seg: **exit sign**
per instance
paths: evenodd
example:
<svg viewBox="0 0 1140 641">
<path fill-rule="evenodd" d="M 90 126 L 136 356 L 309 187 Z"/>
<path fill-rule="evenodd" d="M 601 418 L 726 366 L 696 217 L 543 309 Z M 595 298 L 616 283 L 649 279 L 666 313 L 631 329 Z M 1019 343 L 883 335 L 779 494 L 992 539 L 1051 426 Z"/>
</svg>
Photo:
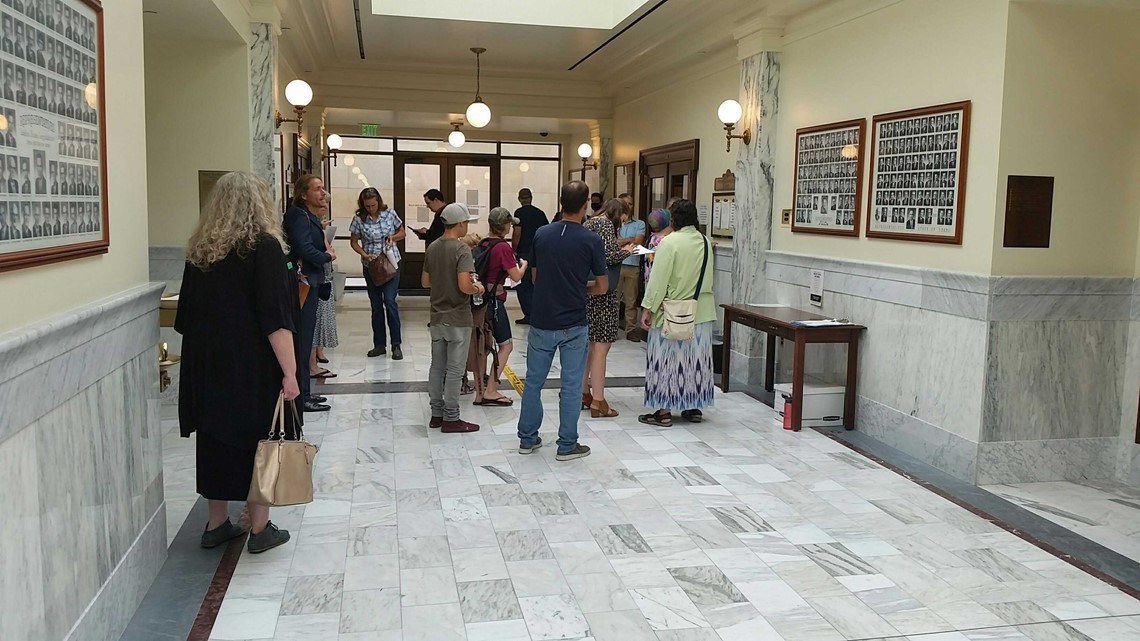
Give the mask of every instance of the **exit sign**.
<svg viewBox="0 0 1140 641">
<path fill-rule="evenodd" d="M 374 136 L 378 135 L 379 124 L 374 124 L 360 123 L 360 136 Z"/>
</svg>

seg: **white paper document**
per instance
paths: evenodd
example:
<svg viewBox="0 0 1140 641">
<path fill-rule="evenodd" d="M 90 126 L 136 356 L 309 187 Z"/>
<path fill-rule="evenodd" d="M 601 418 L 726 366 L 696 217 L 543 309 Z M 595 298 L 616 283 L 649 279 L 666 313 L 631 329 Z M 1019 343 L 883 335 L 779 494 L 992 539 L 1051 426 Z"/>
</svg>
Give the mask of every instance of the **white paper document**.
<svg viewBox="0 0 1140 641">
<path fill-rule="evenodd" d="M 639 245 L 634 248 L 633 253 L 637 255 L 645 255 L 654 254 L 655 250 L 649 249 L 641 245 Z"/>
</svg>

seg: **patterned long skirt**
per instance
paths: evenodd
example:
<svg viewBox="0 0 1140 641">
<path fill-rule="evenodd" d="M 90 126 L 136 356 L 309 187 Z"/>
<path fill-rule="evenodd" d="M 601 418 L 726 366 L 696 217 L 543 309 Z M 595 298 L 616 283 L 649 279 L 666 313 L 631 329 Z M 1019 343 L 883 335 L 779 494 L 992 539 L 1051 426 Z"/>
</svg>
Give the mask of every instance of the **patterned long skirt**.
<svg viewBox="0 0 1140 641">
<path fill-rule="evenodd" d="M 328 301 L 318 300 L 317 305 L 317 319 L 314 337 L 314 347 L 334 348 L 339 345 L 336 317 L 336 299 L 331 297 Z"/>
<path fill-rule="evenodd" d="M 696 323 L 694 339 L 687 341 L 678 341 L 666 339 L 659 328 L 650 329 L 647 345 L 647 363 L 645 381 L 645 407 L 653 409 L 665 409 L 677 411 L 700 409 L 712 406 L 714 397 L 714 378 L 712 352 L 714 322 Z"/>
</svg>

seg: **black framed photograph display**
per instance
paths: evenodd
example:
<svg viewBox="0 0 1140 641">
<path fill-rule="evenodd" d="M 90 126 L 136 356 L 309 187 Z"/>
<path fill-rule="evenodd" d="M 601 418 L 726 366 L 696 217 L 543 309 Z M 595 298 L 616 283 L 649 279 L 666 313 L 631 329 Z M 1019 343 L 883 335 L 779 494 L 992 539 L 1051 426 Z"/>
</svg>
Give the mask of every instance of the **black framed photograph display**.
<svg viewBox="0 0 1140 641">
<path fill-rule="evenodd" d="M 103 79 L 103 13 L 99 0 L 1 0 L 0 5 L 0 193 L 0 272 L 107 252 L 109 237 L 106 191 L 106 160 Z"/>
<path fill-rule="evenodd" d="M 859 233 L 863 167 L 862 159 L 866 125 L 865 118 L 798 129 L 796 134 L 792 232 L 813 233 L 857 237 Z"/>
<path fill-rule="evenodd" d="M 953 244 L 961 244 L 962 238 L 970 121 L 970 100 L 873 116 L 870 190 L 868 200 L 867 237 Z"/>
</svg>

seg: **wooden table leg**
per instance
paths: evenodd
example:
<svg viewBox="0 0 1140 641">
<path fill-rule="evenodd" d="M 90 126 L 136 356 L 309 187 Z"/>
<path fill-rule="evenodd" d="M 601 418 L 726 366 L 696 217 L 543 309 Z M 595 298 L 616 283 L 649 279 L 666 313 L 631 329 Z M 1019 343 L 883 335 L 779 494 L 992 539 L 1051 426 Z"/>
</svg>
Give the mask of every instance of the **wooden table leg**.
<svg viewBox="0 0 1140 641">
<path fill-rule="evenodd" d="M 847 353 L 848 358 L 844 404 L 844 427 L 848 430 L 855 430 L 855 425 L 857 378 L 858 354 L 859 336 L 853 332 L 848 340 Z"/>
<path fill-rule="evenodd" d="M 801 427 L 804 402 L 803 388 L 804 384 L 804 374 L 806 345 L 804 341 L 803 332 L 795 331 L 794 338 L 792 383 L 791 389 L 793 401 L 791 423 L 793 431 L 800 431 Z"/>
<path fill-rule="evenodd" d="M 767 339 L 765 379 L 765 390 L 768 392 L 773 392 L 774 388 L 776 349 L 777 335 L 768 332 Z"/>
<path fill-rule="evenodd" d="M 730 354 L 731 356 L 732 334 L 732 316 L 730 310 L 724 310 L 723 325 L 723 337 L 721 365 L 722 370 L 721 379 L 721 388 L 724 393 L 729 393 Z"/>
</svg>

